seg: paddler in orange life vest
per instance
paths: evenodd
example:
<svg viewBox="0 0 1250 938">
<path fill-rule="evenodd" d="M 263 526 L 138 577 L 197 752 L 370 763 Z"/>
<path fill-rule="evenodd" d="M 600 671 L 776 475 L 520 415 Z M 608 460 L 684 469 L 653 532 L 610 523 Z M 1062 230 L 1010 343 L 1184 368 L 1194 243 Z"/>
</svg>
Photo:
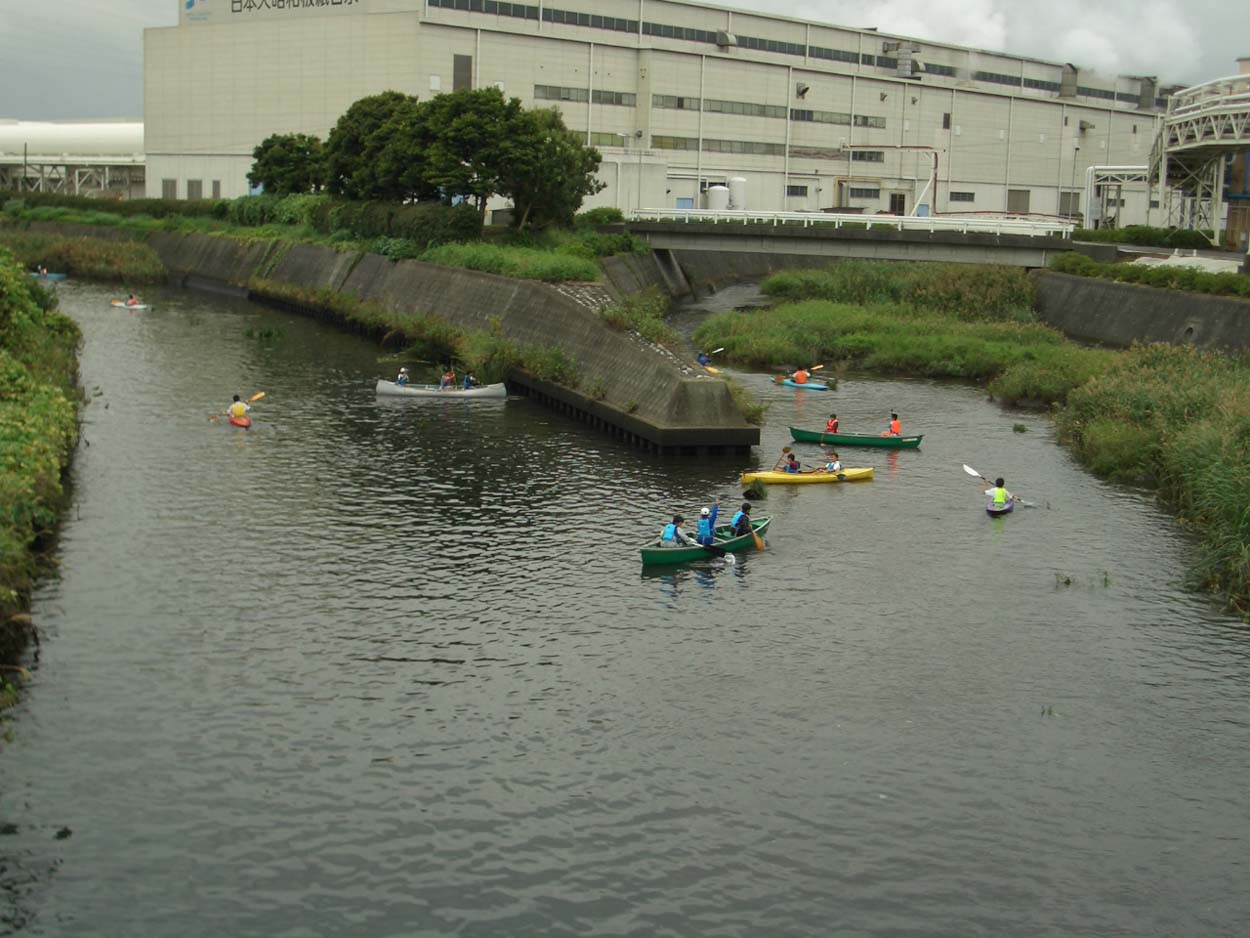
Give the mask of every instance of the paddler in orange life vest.
<svg viewBox="0 0 1250 938">
<path fill-rule="evenodd" d="M 832 414 L 827 422 L 825 432 L 830 433 L 838 433 L 839 422 L 836 413 Z"/>
<path fill-rule="evenodd" d="M 901 436 L 901 422 L 897 413 L 892 412 L 889 424 L 888 429 L 880 435 L 884 436 L 896 437 Z"/>
<path fill-rule="evenodd" d="M 799 369 L 792 374 L 791 379 L 797 384 L 806 384 L 808 380 L 809 374 L 807 370 Z"/>
</svg>

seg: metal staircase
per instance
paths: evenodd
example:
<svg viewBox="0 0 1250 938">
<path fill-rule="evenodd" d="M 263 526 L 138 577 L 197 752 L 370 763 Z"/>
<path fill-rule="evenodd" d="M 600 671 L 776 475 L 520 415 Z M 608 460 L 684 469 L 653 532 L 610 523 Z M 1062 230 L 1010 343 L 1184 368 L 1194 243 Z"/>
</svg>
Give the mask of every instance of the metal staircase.
<svg viewBox="0 0 1250 938">
<path fill-rule="evenodd" d="M 1228 155 L 1250 149 L 1250 74 L 1214 80 L 1179 91 L 1169 98 L 1167 110 L 1153 145 L 1149 162 L 1148 181 L 1163 213 L 1165 225 L 1213 232 L 1213 243 L 1219 244 L 1224 210 L 1223 200 L 1224 166 Z"/>
</svg>

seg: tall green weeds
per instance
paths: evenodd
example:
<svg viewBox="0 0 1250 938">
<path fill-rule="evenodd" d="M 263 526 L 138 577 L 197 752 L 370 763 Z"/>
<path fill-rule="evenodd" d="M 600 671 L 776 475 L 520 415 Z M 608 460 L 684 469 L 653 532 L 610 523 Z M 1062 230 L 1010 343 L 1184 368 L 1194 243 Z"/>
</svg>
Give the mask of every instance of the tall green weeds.
<svg viewBox="0 0 1250 938">
<path fill-rule="evenodd" d="M 1250 512 L 1246 508 L 1250 482 L 1250 358 L 1229 356 L 1183 347 L 1156 344 L 1136 347 L 1118 356 L 1111 367 L 1072 393 L 1058 418 L 1060 436 L 1097 474 L 1112 479 L 1156 483 L 1163 500 L 1175 508 L 1184 523 L 1202 535 L 1194 577 L 1196 584 L 1228 594 L 1231 605 L 1243 615 L 1250 615 Z"/>
<path fill-rule="evenodd" d="M 101 281 L 134 284 L 159 283 L 165 279 L 166 271 L 155 251 L 141 242 L 121 240 L 106 240 L 89 237 L 71 237 L 21 231 L 9 228 L 0 228 L 0 244 L 9 249 L 21 265 L 29 269 L 41 264 L 51 271 Z"/>
<path fill-rule="evenodd" d="M 0 663 L 12 664 L 25 642 L 25 628 L 13 617 L 25 607 L 36 568 L 36 550 L 39 538 L 53 531 L 63 507 L 62 474 L 69 461 L 77 439 L 76 348 L 81 337 L 75 322 L 55 311 L 55 299 L 30 279 L 8 252 L 0 249 L 0 460 L 4 464 L 0 477 Z"/>
</svg>

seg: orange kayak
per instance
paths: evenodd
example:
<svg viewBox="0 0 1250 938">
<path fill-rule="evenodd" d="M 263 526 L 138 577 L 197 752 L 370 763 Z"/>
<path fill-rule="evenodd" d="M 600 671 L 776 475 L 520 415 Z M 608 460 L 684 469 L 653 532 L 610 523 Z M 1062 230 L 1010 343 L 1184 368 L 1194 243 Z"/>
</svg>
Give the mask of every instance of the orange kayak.
<svg viewBox="0 0 1250 938">
<path fill-rule="evenodd" d="M 238 417 L 231 415 L 228 418 L 230 424 L 234 426 L 240 427 L 245 429 L 250 427 L 252 423 L 251 418 L 245 415 L 240 417 Z"/>
</svg>

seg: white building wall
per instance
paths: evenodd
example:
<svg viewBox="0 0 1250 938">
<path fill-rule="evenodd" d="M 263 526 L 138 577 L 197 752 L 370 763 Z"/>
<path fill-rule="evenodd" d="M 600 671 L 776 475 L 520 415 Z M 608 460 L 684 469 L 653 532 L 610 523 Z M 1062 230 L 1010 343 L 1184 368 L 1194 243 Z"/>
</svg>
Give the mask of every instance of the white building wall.
<svg viewBox="0 0 1250 938">
<path fill-rule="evenodd" d="M 921 200 L 934 211 L 1004 211 L 1011 191 L 1027 192 L 1030 212 L 1055 213 L 1062 194 L 1080 190 L 1087 165 L 1145 162 L 1157 118 L 1126 101 L 1056 97 L 1063 65 L 864 31 L 667 0 L 553 0 L 541 9 L 661 24 L 676 35 L 654 35 L 442 7 L 437 0 L 362 0 L 354 5 L 232 13 L 226 4 L 182 9 L 179 27 L 145 32 L 145 106 L 148 195 L 159 196 L 170 178 L 184 198 L 188 180 L 201 180 L 206 197 L 219 179 L 223 198 L 244 194 L 252 149 L 271 133 L 308 132 L 324 138 L 343 111 L 359 97 L 390 89 L 424 97 L 453 88 L 453 56 L 471 56 L 473 87 L 498 86 L 528 106 L 553 106 L 605 156 L 600 177 L 608 186 L 586 204 L 674 208 L 683 199 L 699 205 L 703 185 L 739 174 L 747 178 L 752 208 L 888 210 L 892 193 L 912 212 Z M 769 115 L 652 106 L 653 94 L 775 108 Z M 898 44 L 911 44 L 926 71 L 907 81 L 876 57 L 900 55 Z M 1136 95 L 1136 80 L 1106 80 L 1081 72 L 1078 84 Z M 733 33 L 740 44 L 719 46 L 682 37 L 682 29 Z M 579 100 L 554 101 L 535 95 L 535 87 L 574 89 Z M 791 109 L 845 116 L 838 122 L 790 119 Z M 1136 203 L 1126 198 L 1121 222 L 1146 220 Z M 635 95 L 633 106 L 601 98 L 602 91 Z M 806 55 L 749 46 L 770 43 L 792 44 Z M 936 154 L 938 191 L 924 192 Z M 1049 85 L 1051 90 L 1002 83 L 1020 78 Z"/>
</svg>

